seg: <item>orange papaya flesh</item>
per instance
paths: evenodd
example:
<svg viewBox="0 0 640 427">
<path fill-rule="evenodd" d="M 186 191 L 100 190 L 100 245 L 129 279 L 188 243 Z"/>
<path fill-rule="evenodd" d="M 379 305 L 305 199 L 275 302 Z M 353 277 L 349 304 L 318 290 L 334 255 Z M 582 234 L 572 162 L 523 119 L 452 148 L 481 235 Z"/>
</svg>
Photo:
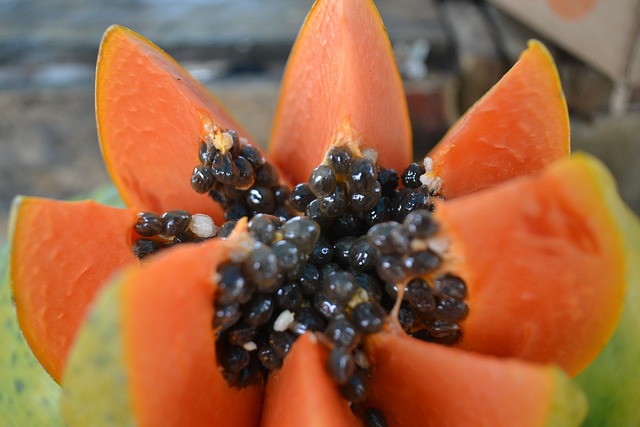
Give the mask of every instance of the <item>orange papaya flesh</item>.
<svg viewBox="0 0 640 427">
<path fill-rule="evenodd" d="M 262 421 L 262 427 L 279 426 L 345 426 L 356 426 L 361 425 L 349 407 L 348 403 L 341 395 L 336 385 L 330 377 L 325 368 L 325 362 L 328 351 L 317 339 L 313 334 L 307 333 L 298 339 L 287 356 L 281 369 L 277 372 L 270 375 L 267 383 Z"/>
<path fill-rule="evenodd" d="M 126 271 L 107 287 L 97 302 L 96 307 L 74 347 L 63 383 L 67 399 L 62 403 L 66 421 L 82 420 L 82 414 L 92 408 L 110 413 L 110 418 L 118 418 L 139 426 L 208 426 L 222 424 L 232 426 L 258 425 L 261 411 L 262 387 L 257 385 L 240 390 L 228 386 L 220 371 L 216 361 L 215 339 L 216 333 L 212 325 L 214 296 L 217 288 L 214 279 L 215 266 L 227 257 L 228 246 L 224 240 L 214 239 L 201 244 L 185 245 L 169 249 L 145 262 L 142 268 Z M 100 334 L 109 336 L 118 351 L 104 350 L 96 358 L 91 339 Z M 103 332 L 99 329 L 112 324 L 111 330 Z M 84 372 L 85 381 L 80 378 L 78 372 Z M 96 421 L 111 425 L 96 416 Z M 87 384 L 89 375 L 94 382 Z M 112 390 L 121 392 L 102 392 Z"/>
<path fill-rule="evenodd" d="M 18 197 L 14 202 L 12 213 L 10 276 L 18 320 L 26 340 L 41 364 L 56 381 L 60 381 L 68 352 L 88 307 L 99 289 L 118 268 L 136 261 L 131 248 L 131 230 L 137 219 L 137 214 L 133 210 L 108 207 L 91 201 L 65 202 L 33 197 Z"/>
<path fill-rule="evenodd" d="M 373 363 L 369 404 L 382 410 L 390 426 L 471 426 L 542 426 L 547 425 L 578 426 L 586 414 L 586 401 L 580 391 L 569 383 L 565 375 L 556 368 L 533 364 L 513 359 L 501 359 L 416 340 L 400 334 L 383 333 L 372 337 L 368 343 L 369 354 Z"/>
<path fill-rule="evenodd" d="M 446 198 L 452 198 L 498 184 L 516 177 L 537 172 L 555 160 L 568 157 L 570 148 L 568 111 L 557 70 L 549 53 L 543 45 L 536 41 L 530 41 L 527 49 L 512 68 L 498 83 L 470 108 L 452 127 L 428 156 L 432 163 L 431 170 L 427 175 L 431 186 L 440 187 L 439 192 Z"/>
<path fill-rule="evenodd" d="M 248 134 L 195 79 L 173 59 L 152 43 L 130 30 L 119 26 L 112 26 L 105 32 L 99 52 L 96 80 L 96 113 L 100 143 L 106 166 L 123 199 L 128 206 L 160 213 L 173 209 L 184 209 L 190 212 L 208 214 L 218 221 L 223 217 L 220 207 L 204 194 L 197 194 L 190 188 L 190 179 L 194 168 L 198 163 L 198 147 L 206 133 L 205 126 L 212 125 L 236 131 L 240 137 L 249 138 Z"/>
<path fill-rule="evenodd" d="M 443 203 L 435 213 L 443 232 L 450 240 L 449 255 L 450 269 L 462 277 L 467 283 L 469 315 L 461 324 L 463 338 L 459 346 L 464 349 L 544 363 L 557 363 L 572 375 L 577 374 L 594 359 L 613 333 L 621 312 L 625 287 L 624 248 L 620 229 L 613 214 L 605 202 L 607 197 L 598 182 L 602 174 L 600 165 L 586 155 L 559 161 L 538 175 L 516 179 L 497 187 Z"/>
<path fill-rule="evenodd" d="M 225 419 L 225 425 L 249 426 L 257 424 L 260 416 L 262 387 L 254 386 L 243 389 L 230 388 L 219 370 L 215 352 L 215 331 L 212 324 L 216 286 L 212 276 L 217 264 L 225 259 L 228 248 L 222 240 L 216 239 L 201 245 L 184 245 L 171 253 L 160 254 L 126 284 L 121 296 L 125 349 L 135 414 L 140 426 L 211 426 Z"/>
<path fill-rule="evenodd" d="M 326 152 L 332 144 L 346 142 L 376 148 L 386 167 L 402 171 L 412 161 L 411 132 L 407 105 L 402 84 L 385 30 L 372 0 L 319 0 L 314 4 L 299 34 L 289 58 L 284 74 L 269 147 L 270 156 L 278 166 L 289 174 L 291 182 L 307 182 L 310 173 L 323 159 Z"/>
</svg>

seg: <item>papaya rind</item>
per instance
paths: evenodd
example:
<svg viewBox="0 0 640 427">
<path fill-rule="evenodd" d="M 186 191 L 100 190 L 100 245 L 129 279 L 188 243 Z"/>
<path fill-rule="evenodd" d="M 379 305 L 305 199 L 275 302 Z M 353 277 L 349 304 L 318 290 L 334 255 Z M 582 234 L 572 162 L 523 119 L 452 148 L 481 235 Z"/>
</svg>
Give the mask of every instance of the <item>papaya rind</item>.
<svg viewBox="0 0 640 427">
<path fill-rule="evenodd" d="M 598 189 L 603 195 L 605 202 L 615 217 L 624 243 L 626 256 L 626 295 L 619 323 L 610 341 L 598 356 L 575 380 L 587 394 L 590 410 L 584 426 L 625 426 L 640 425 L 640 412 L 637 407 L 640 397 L 640 310 L 638 306 L 640 299 L 640 224 L 637 217 L 619 197 L 614 179 L 599 160 L 593 159 L 593 174 L 597 177 Z"/>
<path fill-rule="evenodd" d="M 59 427 L 63 426 L 58 406 L 61 389 L 57 384 L 38 362 L 23 337 L 18 324 L 11 296 L 11 283 L 8 277 L 8 262 L 9 248 L 7 244 L 0 249 L 0 325 L 0 376 L 0 404 L 1 424 L 8 427 L 17 426 Z"/>
<path fill-rule="evenodd" d="M 588 402 L 584 392 L 573 380 L 568 378 L 565 372 L 559 368 L 554 366 L 549 366 L 550 374 L 553 378 L 553 382 L 554 392 L 545 426 L 548 427 L 559 427 L 580 426 L 587 415 L 588 409 Z"/>
<path fill-rule="evenodd" d="M 77 337 L 69 357 L 63 380 L 64 386 L 61 401 L 61 413 L 68 427 L 85 427 L 90 419 L 91 425 L 98 427 L 133 427 L 137 425 L 133 415 L 133 406 L 129 390 L 124 358 L 124 341 L 122 333 L 122 318 L 120 312 L 119 299 L 126 276 L 123 276 L 106 286 L 97 299 Z"/>
</svg>

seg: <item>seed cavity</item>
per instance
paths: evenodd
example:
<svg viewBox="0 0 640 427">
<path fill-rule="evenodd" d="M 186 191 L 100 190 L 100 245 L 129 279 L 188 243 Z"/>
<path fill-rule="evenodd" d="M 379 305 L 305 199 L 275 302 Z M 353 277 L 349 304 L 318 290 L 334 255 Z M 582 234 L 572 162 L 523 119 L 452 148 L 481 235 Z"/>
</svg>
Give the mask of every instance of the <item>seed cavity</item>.
<svg viewBox="0 0 640 427">
<path fill-rule="evenodd" d="M 312 171 L 309 180 L 290 189 L 281 184 L 277 169 L 264 159 L 258 150 L 235 132 L 205 120 L 203 137 L 198 149 L 199 164 L 195 167 L 190 181 L 195 193 L 207 194 L 225 210 L 225 223 L 218 225 L 206 214 L 171 211 L 163 213 L 141 212 L 135 225 L 133 251 L 141 259 L 173 244 L 194 243 L 217 237 L 228 241 L 227 259 L 210 275 L 217 286 L 211 323 L 216 335 L 216 353 L 218 366 L 230 386 L 241 388 L 264 382 L 272 371 L 279 369 L 296 339 L 305 332 L 313 332 L 329 351 L 324 367 L 354 411 L 366 426 L 387 426 L 385 416 L 379 409 L 364 406 L 375 374 L 363 343 L 367 336 L 397 325 L 413 338 L 448 345 L 455 344 L 463 338 L 459 323 L 468 316 L 467 289 L 463 279 L 446 271 L 449 241 L 432 214 L 437 205 L 441 182 L 433 173 L 433 161 L 426 157 L 423 163 L 412 163 L 400 172 L 379 165 L 377 151 L 343 141 L 330 148 L 321 164 Z M 246 226 L 236 227 L 243 217 L 249 218 Z"/>
</svg>

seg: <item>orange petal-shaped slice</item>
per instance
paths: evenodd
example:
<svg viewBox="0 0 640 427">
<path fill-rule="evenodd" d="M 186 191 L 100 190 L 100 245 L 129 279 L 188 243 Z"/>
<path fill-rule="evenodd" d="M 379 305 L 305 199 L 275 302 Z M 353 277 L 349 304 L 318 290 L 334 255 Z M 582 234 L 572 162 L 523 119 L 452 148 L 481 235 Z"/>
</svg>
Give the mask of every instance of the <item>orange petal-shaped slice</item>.
<svg viewBox="0 0 640 427">
<path fill-rule="evenodd" d="M 611 178 L 603 166 L 593 158 L 582 155 L 556 162 L 539 174 L 513 180 L 500 186 L 443 203 L 435 214 L 451 244 L 448 256 L 453 270 L 467 281 L 469 314 L 462 324 L 463 336 L 460 346 L 466 349 L 501 356 L 508 356 L 544 363 L 557 363 L 573 376 L 593 360 L 613 333 L 621 312 L 626 284 L 625 251 L 621 225 L 617 223 L 611 201 L 618 196 L 610 192 Z"/>
<path fill-rule="evenodd" d="M 108 207 L 91 201 L 65 202 L 33 197 L 19 197 L 13 202 L 12 217 L 10 275 L 18 319 L 25 338 L 40 362 L 56 381 L 60 381 L 70 347 L 89 305 L 98 291 L 114 272 L 122 266 L 136 262 L 131 246 L 132 227 L 137 222 L 137 214 L 133 210 Z"/>
<path fill-rule="evenodd" d="M 278 166 L 289 174 L 292 182 L 306 182 L 310 173 L 323 159 L 328 148 L 336 142 L 347 140 L 376 148 L 383 166 L 402 170 L 412 160 L 411 133 L 407 105 L 402 84 L 385 30 L 372 0 L 317 0 L 310 12 L 299 34 L 286 67 L 270 143 L 270 156 Z"/>
<path fill-rule="evenodd" d="M 578 426 L 586 414 L 586 401 L 580 391 L 571 384 L 559 369 L 532 364 L 514 359 L 501 359 L 419 341 L 403 335 L 380 334 L 371 340 L 369 347 L 374 365 L 371 386 L 371 396 L 368 403 L 383 412 L 390 426 L 459 427 L 475 426 L 497 427 Z"/>
<path fill-rule="evenodd" d="M 199 163 L 198 154 L 199 144 L 205 134 L 204 125 L 213 124 L 237 131 L 241 137 L 248 137 L 246 132 L 195 79 L 174 60 L 152 43 L 128 29 L 114 25 L 105 32 L 99 53 L 96 81 L 96 109 L 100 143 L 107 168 L 126 205 L 160 213 L 173 209 L 185 209 L 193 213 L 207 213 L 217 219 L 221 218 L 220 208 L 205 195 L 198 194 L 191 189 L 190 180 L 193 169 Z"/>
<path fill-rule="evenodd" d="M 216 285 L 213 278 L 217 264 L 227 257 L 228 248 L 223 240 L 216 239 L 200 244 L 185 245 L 167 250 L 148 260 L 141 269 L 124 274 L 119 280 L 106 288 L 86 326 L 73 349 L 63 382 L 65 393 L 62 412 L 71 426 L 81 425 L 84 418 L 110 425 L 97 415 L 108 413 L 109 417 L 128 420 L 139 427 L 207 427 L 218 425 L 245 427 L 258 425 L 261 411 L 262 386 L 252 386 L 241 390 L 229 387 L 221 373 L 216 360 L 215 342 L 216 334 L 212 326 Z M 92 349 L 92 337 L 97 333 L 108 335 L 116 348 L 99 352 Z M 105 325 L 113 325 L 112 329 L 101 332 Z M 110 304 L 104 303 L 103 298 L 110 299 Z"/>
<path fill-rule="evenodd" d="M 346 427 L 360 425 L 325 368 L 325 362 L 328 351 L 312 334 L 305 334 L 296 341 L 286 358 L 280 371 L 270 376 L 267 385 L 262 423 L 262 427 L 291 427 L 298 426 L 321 427 L 325 426 Z"/>
<path fill-rule="evenodd" d="M 458 120 L 429 155 L 432 162 L 432 169 L 427 175 L 433 186 L 441 186 L 440 192 L 447 198 L 451 198 L 492 186 L 518 176 L 535 173 L 554 160 L 567 157 L 569 153 L 569 123 L 567 107 L 558 74 L 552 58 L 544 46 L 536 41 L 530 41 L 527 49 L 508 73 Z"/>
</svg>

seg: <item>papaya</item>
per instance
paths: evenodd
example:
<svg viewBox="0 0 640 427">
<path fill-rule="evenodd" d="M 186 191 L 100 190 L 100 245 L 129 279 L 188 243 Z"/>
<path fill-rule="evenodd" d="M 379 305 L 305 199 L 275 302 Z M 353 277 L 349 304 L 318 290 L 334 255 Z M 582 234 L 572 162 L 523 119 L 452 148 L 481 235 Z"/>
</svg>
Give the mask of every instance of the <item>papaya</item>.
<svg viewBox="0 0 640 427">
<path fill-rule="evenodd" d="M 136 261 L 131 248 L 132 231 L 137 219 L 136 210 L 108 207 L 90 200 L 66 202 L 34 197 L 17 197 L 12 206 L 10 277 L 17 316 L 24 337 L 41 364 L 56 381 L 60 380 L 70 346 L 88 307 L 98 290 L 116 270 L 123 266 Z"/>
<path fill-rule="evenodd" d="M 372 1 L 343 2 L 319 1 L 315 3 L 298 35 L 286 65 L 269 146 L 270 153 L 275 163 L 289 172 L 292 182 L 303 182 L 331 146 L 337 143 L 348 143 L 376 148 L 384 158 L 387 166 L 401 170 L 412 158 L 411 131 L 407 104 L 401 80 L 384 26 Z M 393 150 L 383 149 L 392 146 Z"/>
<path fill-rule="evenodd" d="M 533 41 L 512 70 L 456 124 L 424 162 L 411 164 L 410 132 L 401 84 L 380 18 L 371 0 L 318 0 L 302 28 L 287 67 L 268 154 L 262 152 L 229 113 L 172 59 L 144 38 L 118 25 L 107 30 L 100 49 L 96 82 L 98 131 L 105 162 L 127 208 L 114 209 L 88 202 L 58 202 L 26 197 L 15 202 L 10 274 L 19 323 L 36 357 L 62 386 L 62 415 L 67 425 L 185 425 L 300 425 L 310 413 L 320 425 L 413 425 L 451 413 L 452 425 L 469 425 L 470 408 L 485 425 L 578 425 L 584 417 L 584 397 L 566 379 L 586 369 L 614 335 L 619 319 L 631 322 L 625 303 L 631 280 L 628 252 L 637 245 L 616 214 L 620 203 L 601 164 L 584 155 L 568 160 L 568 126 L 565 103 L 552 60 L 542 45 Z M 471 364 L 468 378 L 445 376 L 440 364 L 454 371 Z M 441 396 L 423 402 L 439 388 L 461 397 L 459 404 Z M 527 389 L 506 407 L 506 396 Z M 414 409 L 403 411 L 410 396 Z"/>
<path fill-rule="evenodd" d="M 428 170 L 423 179 L 424 184 L 437 189 L 445 198 L 452 198 L 495 185 L 521 175 L 535 173 L 551 162 L 568 157 L 570 149 L 569 124 L 568 110 L 557 70 L 548 51 L 540 42 L 532 40 L 513 67 L 504 75 L 502 79 L 467 111 L 457 121 L 425 159 Z"/>
<path fill-rule="evenodd" d="M 514 359 L 501 359 L 414 340 L 402 335 L 387 334 L 372 337 L 370 345 L 375 365 L 372 377 L 372 393 L 370 403 L 383 410 L 390 425 L 399 426 L 415 425 L 432 426 L 579 426 L 587 411 L 586 400 L 579 389 L 569 381 L 565 373 L 556 367 L 533 364 Z"/>
<path fill-rule="evenodd" d="M 131 268 L 115 278 L 114 284 L 105 288 L 77 339 L 63 380 L 62 415 L 68 426 L 85 426 L 90 419 L 91 425 L 188 426 L 211 426 L 223 420 L 226 425 L 258 425 L 261 406 L 261 387 L 255 386 L 241 390 L 228 388 L 216 364 L 214 333 L 211 324 L 215 283 L 211 280 L 216 263 L 221 262 L 225 255 L 225 242 L 215 239 L 204 245 L 189 245 L 174 253 L 170 250 L 142 269 Z M 186 261 L 195 265 L 188 273 L 181 270 Z M 176 286 L 176 272 L 181 286 Z M 108 349 L 102 347 L 109 342 Z"/>
</svg>

